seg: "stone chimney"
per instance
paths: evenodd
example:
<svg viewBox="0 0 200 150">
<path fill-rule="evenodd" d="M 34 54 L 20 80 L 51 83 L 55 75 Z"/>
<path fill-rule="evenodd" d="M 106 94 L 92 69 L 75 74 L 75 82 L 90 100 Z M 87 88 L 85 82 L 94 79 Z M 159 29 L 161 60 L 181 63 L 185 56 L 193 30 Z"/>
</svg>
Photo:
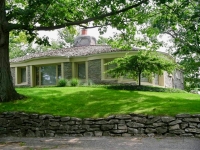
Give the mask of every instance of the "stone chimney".
<svg viewBox="0 0 200 150">
<path fill-rule="evenodd" d="M 83 28 L 81 31 L 81 35 L 87 35 L 87 29 Z"/>
<path fill-rule="evenodd" d="M 96 45 L 96 41 L 95 37 L 91 36 L 87 34 L 87 29 L 83 28 L 81 31 L 81 35 L 77 36 L 74 41 L 74 47 L 86 46 L 95 45 Z"/>
</svg>

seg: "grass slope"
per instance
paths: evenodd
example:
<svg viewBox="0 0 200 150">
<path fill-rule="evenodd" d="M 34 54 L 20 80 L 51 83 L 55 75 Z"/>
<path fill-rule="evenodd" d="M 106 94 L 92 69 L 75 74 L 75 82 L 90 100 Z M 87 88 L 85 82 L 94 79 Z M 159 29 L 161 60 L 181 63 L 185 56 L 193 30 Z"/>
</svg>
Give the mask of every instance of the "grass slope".
<svg viewBox="0 0 200 150">
<path fill-rule="evenodd" d="M 71 116 L 83 118 L 90 117 L 96 118 L 99 117 L 105 117 L 109 115 L 116 114 L 138 113 L 154 115 L 167 115 L 171 116 L 175 115 L 179 113 L 189 113 L 193 114 L 200 113 L 200 96 L 198 95 L 186 93 L 172 93 L 156 92 L 136 91 L 118 90 L 108 89 L 101 87 L 96 88 L 92 87 L 65 87 L 61 88 L 57 87 L 51 87 L 49 88 L 18 88 L 16 89 L 18 92 L 27 96 L 27 100 L 21 100 L 13 102 L 0 103 L 0 112 L 9 111 L 19 111 L 35 113 L 44 114 L 49 114 L 63 116 Z"/>
</svg>

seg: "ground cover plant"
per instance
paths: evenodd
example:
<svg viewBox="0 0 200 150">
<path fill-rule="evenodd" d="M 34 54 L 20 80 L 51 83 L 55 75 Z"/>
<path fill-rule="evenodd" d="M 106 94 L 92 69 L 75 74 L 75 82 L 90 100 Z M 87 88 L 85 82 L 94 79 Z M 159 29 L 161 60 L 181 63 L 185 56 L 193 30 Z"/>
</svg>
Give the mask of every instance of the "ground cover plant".
<svg viewBox="0 0 200 150">
<path fill-rule="evenodd" d="M 19 100 L 11 102 L 0 103 L 0 112 L 11 111 L 21 111 L 29 113 L 49 114 L 63 116 L 70 116 L 84 118 L 92 117 L 94 118 L 101 117 L 105 117 L 109 115 L 116 114 L 120 114 L 137 113 L 153 115 L 164 115 L 173 116 L 180 113 L 188 113 L 195 114 L 200 113 L 200 95 L 188 93 L 177 93 L 157 92 L 143 91 L 121 90 L 110 89 L 103 87 L 48 87 L 46 88 L 16 88 L 19 93 L 27 96 L 26 100 Z"/>
</svg>

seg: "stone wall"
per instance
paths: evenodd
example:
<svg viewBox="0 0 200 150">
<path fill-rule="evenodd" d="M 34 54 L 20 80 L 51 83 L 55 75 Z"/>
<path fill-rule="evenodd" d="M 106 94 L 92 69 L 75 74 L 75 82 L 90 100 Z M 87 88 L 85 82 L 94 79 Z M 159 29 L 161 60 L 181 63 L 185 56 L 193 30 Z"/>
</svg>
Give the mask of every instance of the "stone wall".
<svg viewBox="0 0 200 150">
<path fill-rule="evenodd" d="M 164 76 L 165 80 L 164 79 L 165 83 L 165 87 L 168 88 L 173 88 L 174 87 L 173 82 L 173 75 L 171 74 L 166 73 L 168 72 L 164 72 Z"/>
<path fill-rule="evenodd" d="M 184 81 L 183 72 L 179 70 L 176 70 L 174 74 L 174 88 L 184 89 Z"/>
<path fill-rule="evenodd" d="M 64 65 L 64 78 L 67 79 L 71 79 L 72 77 L 72 63 L 70 62 L 65 62 Z"/>
<path fill-rule="evenodd" d="M 88 79 L 93 81 L 93 82 L 97 84 L 101 83 L 101 60 L 99 59 L 95 60 L 88 61 Z"/>
<path fill-rule="evenodd" d="M 171 117 L 163 116 L 163 117 L 143 115 L 132 114 L 126 115 L 113 115 L 106 118 L 99 118 L 95 119 L 89 118 L 82 119 L 73 117 L 64 117 L 48 115 L 44 115 L 20 113 L 10 112 L 5 112 L 0 114 L 0 136 L 16 136 L 39 137 L 43 137 L 66 136 L 139 136 L 152 136 L 156 135 L 173 136 L 181 136 L 200 137 L 200 114 L 193 115 L 187 114 L 179 114 L 175 117 Z"/>
<path fill-rule="evenodd" d="M 183 91 L 184 87 L 184 84 L 183 79 L 184 81 L 183 76 L 183 72 L 179 70 L 175 70 L 173 74 L 169 74 L 166 72 L 164 73 L 165 83 L 165 87 L 170 88 L 175 88 L 182 89 Z"/>
<path fill-rule="evenodd" d="M 15 67 L 12 67 L 11 69 L 10 67 L 12 79 L 13 85 L 15 85 Z"/>
</svg>

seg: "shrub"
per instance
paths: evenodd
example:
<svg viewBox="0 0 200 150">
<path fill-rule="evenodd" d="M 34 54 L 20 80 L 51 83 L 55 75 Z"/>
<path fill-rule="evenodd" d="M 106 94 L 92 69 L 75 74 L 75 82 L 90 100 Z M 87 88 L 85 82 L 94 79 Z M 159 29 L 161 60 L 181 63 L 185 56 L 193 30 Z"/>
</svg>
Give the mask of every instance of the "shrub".
<svg viewBox="0 0 200 150">
<path fill-rule="evenodd" d="M 138 91 L 145 91 L 160 92 L 175 93 L 186 93 L 186 91 L 178 89 L 170 88 L 155 87 L 151 86 L 146 86 L 130 85 L 110 85 L 112 86 L 107 86 L 108 89 L 123 90 Z"/>
<path fill-rule="evenodd" d="M 60 87 L 65 87 L 67 83 L 66 79 L 62 79 L 64 78 L 60 79 L 59 80 L 57 86 Z"/>
<path fill-rule="evenodd" d="M 80 82 L 79 79 L 75 78 L 72 78 L 70 81 L 70 85 L 73 86 L 78 86 Z"/>
</svg>

